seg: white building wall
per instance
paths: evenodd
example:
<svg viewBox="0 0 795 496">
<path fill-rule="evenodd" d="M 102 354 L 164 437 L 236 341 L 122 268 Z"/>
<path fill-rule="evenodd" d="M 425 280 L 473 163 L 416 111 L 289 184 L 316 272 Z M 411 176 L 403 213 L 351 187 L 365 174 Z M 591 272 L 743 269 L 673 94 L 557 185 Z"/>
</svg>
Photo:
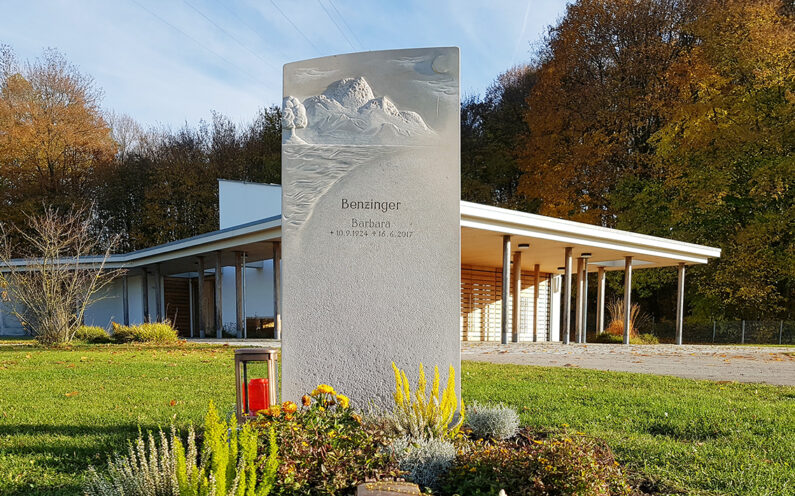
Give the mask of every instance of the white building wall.
<svg viewBox="0 0 795 496">
<path fill-rule="evenodd" d="M 550 291 L 550 299 L 549 312 L 550 324 L 551 341 L 561 341 L 560 329 L 561 317 L 561 294 L 563 283 L 563 276 L 559 275 L 552 275 L 549 291 Z"/>
<path fill-rule="evenodd" d="M 265 260 L 265 261 L 254 263 L 260 268 L 249 268 L 247 272 L 247 317 L 264 317 L 273 318 L 274 314 L 273 309 L 273 260 Z"/>
<path fill-rule="evenodd" d="M 281 215 L 281 186 L 277 185 L 250 183 L 237 181 L 219 180 L 219 228 L 223 229 L 275 216 Z"/>
<path fill-rule="evenodd" d="M 84 324 L 90 326 L 98 326 L 109 330 L 112 322 L 123 323 L 123 301 L 122 297 L 123 293 L 121 279 L 117 279 L 103 289 L 97 296 L 97 300 L 92 303 L 86 310 L 84 317 Z"/>
<path fill-rule="evenodd" d="M 245 309 L 247 318 L 264 317 L 273 318 L 273 270 L 272 260 L 252 262 L 247 263 L 246 276 L 246 296 Z M 222 278 L 223 316 L 224 326 L 230 330 L 236 329 L 236 290 L 235 271 L 234 267 L 223 267 L 222 272 Z"/>
<path fill-rule="evenodd" d="M 130 275 L 128 278 L 128 296 L 129 308 L 130 324 L 133 325 L 144 323 L 142 290 L 143 276 L 141 275 L 134 276 Z"/>
<path fill-rule="evenodd" d="M 21 336 L 25 334 L 25 332 L 20 323 L 11 313 L 11 303 L 0 301 L 0 335 L 9 336 Z"/>
<path fill-rule="evenodd" d="M 97 326 L 110 329 L 112 322 L 123 323 L 123 293 L 121 277 L 106 287 L 99 296 L 100 299 L 89 305 L 84 316 L 85 325 Z M 138 276 L 129 276 L 128 283 L 130 310 L 130 321 L 134 324 L 143 322 L 141 287 L 142 277 Z M 0 335 L 25 335 L 24 331 L 18 320 L 10 313 L 10 303 L 0 303 Z M 150 304 L 154 306 L 154 282 L 150 290 Z"/>
</svg>

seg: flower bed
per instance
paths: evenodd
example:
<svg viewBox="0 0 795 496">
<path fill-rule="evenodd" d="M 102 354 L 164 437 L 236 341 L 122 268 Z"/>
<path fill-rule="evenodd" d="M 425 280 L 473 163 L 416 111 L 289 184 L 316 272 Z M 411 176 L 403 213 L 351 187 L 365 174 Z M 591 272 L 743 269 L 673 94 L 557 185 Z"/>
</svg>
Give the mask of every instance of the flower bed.
<svg viewBox="0 0 795 496">
<path fill-rule="evenodd" d="M 354 495 L 358 485 L 364 482 L 406 480 L 417 483 L 428 493 L 446 495 L 497 495 L 501 489 L 512 495 L 622 495 L 633 494 L 624 474 L 606 444 L 579 433 L 565 432 L 552 437 L 517 426 L 517 413 L 502 405 L 473 405 L 468 422 L 463 405 L 456 396 L 452 370 L 442 393 L 437 369 L 429 389 L 421 367 L 417 387 L 412 391 L 404 373 L 395 367 L 395 406 L 392 412 L 362 413 L 351 409 L 349 399 L 328 385 L 320 385 L 297 404 L 289 401 L 259 412 L 257 418 L 238 428 L 234 419 L 221 420 L 212 406 L 205 422 L 203 446 L 199 450 L 191 433 L 185 450 L 178 432 L 145 443 L 142 437 L 126 457 L 115 457 L 106 475 L 95 473 L 85 493 L 89 496 L 104 494 L 153 494 L 262 496 L 272 495 Z M 141 480 L 146 491 L 135 492 L 135 480 Z"/>
</svg>

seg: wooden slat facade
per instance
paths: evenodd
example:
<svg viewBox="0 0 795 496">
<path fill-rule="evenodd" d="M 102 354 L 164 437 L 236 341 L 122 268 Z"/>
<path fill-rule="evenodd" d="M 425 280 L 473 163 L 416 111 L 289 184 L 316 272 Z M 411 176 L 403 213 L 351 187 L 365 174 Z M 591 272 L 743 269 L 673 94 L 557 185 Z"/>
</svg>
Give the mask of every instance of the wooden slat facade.
<svg viewBox="0 0 795 496">
<path fill-rule="evenodd" d="M 462 265 L 461 274 L 461 339 L 465 341 L 501 341 L 502 273 L 501 268 L 466 265 Z M 520 324 L 518 341 L 533 341 L 533 314 L 536 282 L 533 271 L 522 270 L 521 311 Z M 550 274 L 542 272 L 539 276 L 540 291 L 539 298 L 538 341 L 545 341 L 549 339 L 550 278 Z M 511 326 L 512 315 L 509 298 L 509 330 Z"/>
<path fill-rule="evenodd" d="M 190 309 L 189 286 L 190 280 L 185 278 L 171 278 L 167 277 L 163 279 L 163 291 L 165 307 L 165 315 L 167 319 L 171 321 L 174 328 L 178 330 L 180 336 L 187 337 L 190 335 Z"/>
</svg>

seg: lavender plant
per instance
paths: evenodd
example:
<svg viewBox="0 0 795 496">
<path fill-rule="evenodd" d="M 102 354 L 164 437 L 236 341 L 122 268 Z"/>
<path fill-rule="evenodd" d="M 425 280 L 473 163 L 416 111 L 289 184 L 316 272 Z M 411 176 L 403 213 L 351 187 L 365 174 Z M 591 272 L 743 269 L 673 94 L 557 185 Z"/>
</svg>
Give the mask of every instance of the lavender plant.
<svg viewBox="0 0 795 496">
<path fill-rule="evenodd" d="M 173 425 L 170 437 L 161 431 L 158 444 L 152 434 L 148 433 L 146 442 L 141 433 L 134 444 L 130 444 L 126 456 L 117 454 L 109 460 L 107 473 L 100 473 L 91 466 L 84 488 L 85 496 L 267 496 L 273 487 L 278 467 L 278 459 L 275 433 L 272 428 L 269 433 L 268 456 L 262 466 L 262 476 L 258 482 L 257 444 L 258 430 L 246 424 L 239 431 L 233 420 L 226 422 L 221 420 L 212 402 L 205 420 L 204 443 L 201 452 L 197 449 L 195 432 L 191 426 L 189 430 L 186 449 Z"/>
</svg>

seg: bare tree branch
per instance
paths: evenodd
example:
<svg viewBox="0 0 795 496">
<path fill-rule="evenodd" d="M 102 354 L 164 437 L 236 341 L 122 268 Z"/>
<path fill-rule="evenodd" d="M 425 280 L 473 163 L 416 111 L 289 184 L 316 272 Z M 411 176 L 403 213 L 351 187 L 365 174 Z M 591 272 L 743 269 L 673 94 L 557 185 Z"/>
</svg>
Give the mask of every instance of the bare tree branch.
<svg viewBox="0 0 795 496">
<path fill-rule="evenodd" d="M 102 298 L 103 290 L 116 278 L 123 274 L 124 269 L 107 269 L 107 262 L 118 241 L 118 237 L 103 241 L 102 246 L 94 234 L 95 230 L 89 208 L 64 214 L 48 207 L 42 215 L 26 217 L 27 225 L 24 229 L 19 226 L 0 226 L 0 298 L 11 303 L 11 311 L 21 322 L 25 330 L 44 344 L 53 345 L 70 342 L 82 322 L 87 308 Z M 12 259 L 11 234 L 22 240 L 23 259 Z"/>
</svg>

